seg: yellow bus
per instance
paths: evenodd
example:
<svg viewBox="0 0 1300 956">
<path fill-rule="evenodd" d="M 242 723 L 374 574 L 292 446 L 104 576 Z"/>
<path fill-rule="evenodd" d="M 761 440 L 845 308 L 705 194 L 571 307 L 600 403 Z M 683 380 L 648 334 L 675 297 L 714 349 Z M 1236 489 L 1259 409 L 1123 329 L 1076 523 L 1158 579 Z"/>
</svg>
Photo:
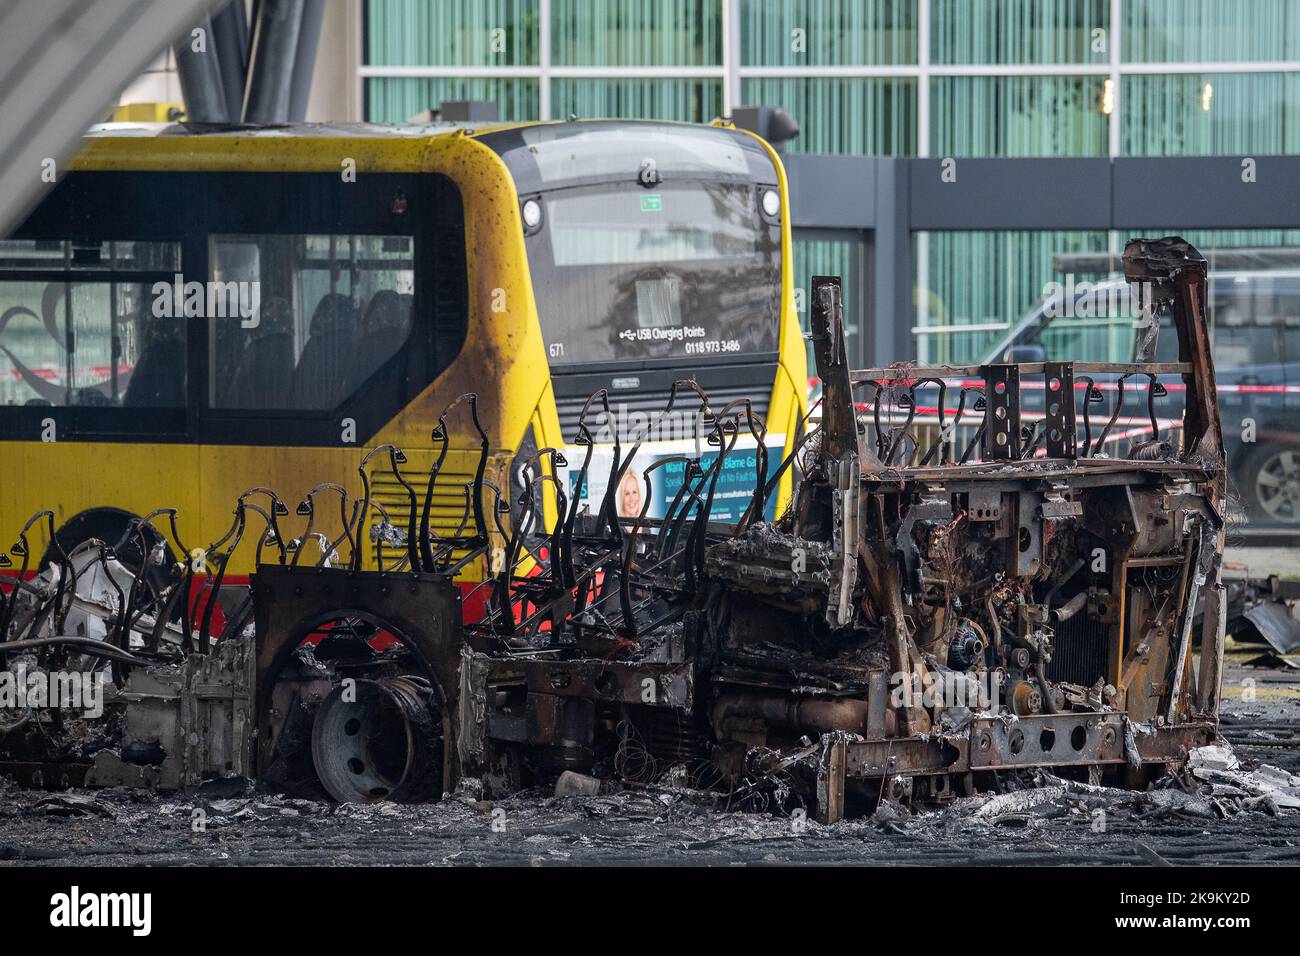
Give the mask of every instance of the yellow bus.
<svg viewBox="0 0 1300 956">
<path fill-rule="evenodd" d="M 431 432 L 443 407 L 472 391 L 490 447 L 488 476 L 517 498 L 520 463 L 543 449 L 572 447 L 582 406 L 593 390 L 608 389 L 612 411 L 594 449 L 635 432 L 664 405 L 674 380 L 694 379 L 717 409 L 744 395 L 766 419 L 773 456 L 791 448 L 807 405 L 805 351 L 795 312 L 787 186 L 780 159 L 762 139 L 729 127 L 621 120 L 478 127 L 314 126 L 217 130 L 113 124 L 94 130 L 48 197 L 0 250 L 0 548 L 37 509 L 51 508 L 65 549 L 89 539 L 119 541 L 133 518 L 165 506 L 178 509 L 181 538 L 202 547 L 226 534 L 236 498 L 252 485 L 270 487 L 292 508 L 319 482 L 334 481 L 359 494 L 358 468 L 367 450 L 386 443 L 405 450 L 404 474 L 420 493 L 436 454 Z M 480 440 L 466 415 L 454 417 L 433 511 L 433 532 L 454 535 L 479 456 Z M 655 434 L 633 468 L 680 451 L 691 436 Z M 390 472 L 374 479 L 375 500 L 390 509 L 406 507 L 407 493 Z M 248 541 L 227 566 L 227 582 L 246 579 L 255 557 Z M 334 538 L 343 522 L 322 508 L 316 529 Z M 604 493 L 593 466 L 588 487 L 568 490 L 589 497 Z M 363 566 L 375 567 L 371 534 Z M 713 516 L 728 517 L 724 494 Z M 482 579 L 481 561 L 464 577 Z"/>
</svg>

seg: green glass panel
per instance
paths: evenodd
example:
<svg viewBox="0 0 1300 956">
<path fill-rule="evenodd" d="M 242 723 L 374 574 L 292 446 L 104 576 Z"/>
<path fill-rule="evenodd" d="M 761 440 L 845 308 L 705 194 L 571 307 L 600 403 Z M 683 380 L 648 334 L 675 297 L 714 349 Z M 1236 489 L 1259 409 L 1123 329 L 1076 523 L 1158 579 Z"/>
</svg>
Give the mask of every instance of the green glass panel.
<svg viewBox="0 0 1300 956">
<path fill-rule="evenodd" d="M 698 66 L 721 65 L 722 5 L 714 0 L 552 0 L 552 63 L 566 66 Z"/>
<path fill-rule="evenodd" d="M 1126 155 L 1206 155 L 1279 154 L 1300 152 L 1300 74 L 1257 73 L 1253 74 L 1178 74 L 1125 76 L 1121 86 L 1121 152 Z"/>
<path fill-rule="evenodd" d="M 538 0 L 369 0 L 366 4 L 366 64 L 387 66 L 466 66 L 534 65 L 538 63 Z"/>
<path fill-rule="evenodd" d="M 1293 217 L 1298 228 L 1289 230 L 1273 229 L 1243 229 L 1221 230 L 1191 229 L 1179 227 L 1156 227 L 1133 231 L 1133 235 L 1179 235 L 1196 247 L 1208 260 L 1213 272 L 1215 255 L 1217 251 L 1262 247 L 1290 247 L 1295 249 L 1300 260 L 1300 208 Z"/>
<path fill-rule="evenodd" d="M 741 64 L 749 66 L 891 65 L 917 63 L 916 0 L 740 0 L 740 42 Z"/>
<path fill-rule="evenodd" d="M 1124 0 L 1122 6 L 1123 58 L 1130 62 L 1210 62 L 1295 60 L 1300 52 L 1300 5 L 1293 0 Z"/>
<path fill-rule="evenodd" d="M 551 82 L 551 118 L 562 119 L 571 114 L 583 119 L 604 118 L 653 119 L 692 122 L 708 122 L 722 115 L 722 80 L 672 79 L 553 78 Z"/>
<path fill-rule="evenodd" d="M 800 328 L 806 333 L 810 331 L 809 312 L 811 300 L 811 280 L 814 275 L 840 276 L 844 308 L 847 353 L 855 367 L 865 364 L 862 348 L 862 315 L 860 268 L 861 242 L 856 240 L 818 239 L 801 239 L 796 235 L 793 244 L 793 275 Z M 816 374 L 811 341 L 806 341 L 809 376 Z"/>
<path fill-rule="evenodd" d="M 911 155 L 916 153 L 916 81 L 908 78 L 746 78 L 741 85 L 743 102 L 783 107 L 800 125 L 800 135 L 784 146 L 790 152 L 807 152 L 874 155 Z"/>
<path fill-rule="evenodd" d="M 927 270 L 923 277 L 918 269 L 916 293 L 918 326 L 954 328 L 949 332 L 917 335 L 917 357 L 923 364 L 980 362 L 1011 326 L 1042 302 L 1047 283 L 1064 281 L 1054 268 L 1053 256 L 1069 252 L 1103 252 L 1108 248 L 1106 231 L 1020 231 L 1016 232 L 918 232 L 914 237 L 915 261 L 920 265 L 923 255 Z M 1002 324 L 1004 329 L 963 331 L 962 326 L 979 325 Z"/>
<path fill-rule="evenodd" d="M 931 63 L 943 64 L 1105 63 L 1109 58 L 1109 0 L 931 0 Z"/>
<path fill-rule="evenodd" d="M 936 156 L 964 156 L 968 157 L 1101 156 L 1107 155 L 1108 117 L 1102 110 L 1104 77 L 1095 76 L 1000 76 L 992 77 L 938 77 L 931 80 L 931 121 L 930 152 Z"/>
<path fill-rule="evenodd" d="M 443 101 L 466 100 L 489 100 L 497 103 L 499 120 L 507 121 L 536 119 L 539 113 L 538 82 L 532 79 L 506 78 L 368 78 L 365 82 L 366 118 L 372 122 L 403 122 L 427 110 L 436 109 Z"/>
</svg>

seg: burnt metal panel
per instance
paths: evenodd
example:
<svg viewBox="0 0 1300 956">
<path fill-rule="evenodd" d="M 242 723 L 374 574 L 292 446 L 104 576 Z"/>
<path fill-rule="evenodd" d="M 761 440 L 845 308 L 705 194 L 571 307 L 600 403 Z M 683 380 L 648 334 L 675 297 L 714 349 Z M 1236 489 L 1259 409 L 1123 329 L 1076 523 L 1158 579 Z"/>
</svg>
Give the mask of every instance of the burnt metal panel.
<svg viewBox="0 0 1300 956">
<path fill-rule="evenodd" d="M 1124 762 L 1124 714 L 1118 713 L 1085 713 L 1052 715 L 1022 715 L 1013 721 L 997 718 L 980 718 L 971 723 L 970 768 L 977 769 L 1047 765 L 1054 766 Z"/>
<path fill-rule="evenodd" d="M 1012 460 L 1020 457 L 1020 433 L 1021 423 L 1020 400 L 1020 368 L 1015 365 L 989 365 L 983 367 L 982 372 L 985 383 L 985 396 L 987 405 L 986 424 L 983 443 L 983 459 Z"/>
<path fill-rule="evenodd" d="M 444 723 L 444 739 L 449 742 L 444 787 L 453 786 L 458 768 L 450 753 L 457 734 L 461 652 L 461 595 L 451 578 L 441 574 L 398 572 L 357 572 L 335 568 L 300 568 L 262 564 L 251 578 L 257 638 L 254 699 L 258 734 L 256 764 L 258 773 L 264 773 L 274 750 L 270 713 L 271 693 L 278 675 L 302 641 L 320 626 L 344 618 L 358 618 L 385 629 L 409 649 L 434 686 Z"/>
<path fill-rule="evenodd" d="M 1300 650 L 1300 623 L 1290 616 L 1286 605 L 1270 601 L 1256 606 L 1246 611 L 1244 616 L 1259 632 L 1266 642 L 1282 655 Z"/>
<path fill-rule="evenodd" d="M 1047 455 L 1053 458 L 1076 458 L 1076 413 L 1073 362 L 1046 362 L 1044 376 L 1045 398 L 1044 410 L 1045 414 L 1044 426 Z"/>
</svg>

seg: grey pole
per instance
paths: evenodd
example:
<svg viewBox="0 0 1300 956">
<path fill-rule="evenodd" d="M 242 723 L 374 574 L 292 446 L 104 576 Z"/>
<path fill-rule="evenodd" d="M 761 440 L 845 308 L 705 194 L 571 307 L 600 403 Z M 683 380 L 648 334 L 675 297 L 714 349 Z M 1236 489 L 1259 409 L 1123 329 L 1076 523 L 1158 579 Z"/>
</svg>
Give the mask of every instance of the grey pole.
<svg viewBox="0 0 1300 956">
<path fill-rule="evenodd" d="M 326 0 L 305 0 L 305 7 L 293 64 L 289 119 L 293 122 L 301 122 L 305 119 L 311 90 L 314 68 L 326 6 Z"/>
<path fill-rule="evenodd" d="M 253 40 L 243 118 L 244 122 L 256 125 L 283 123 L 289 119 L 294 60 L 303 18 L 305 0 L 262 0 Z"/>
<path fill-rule="evenodd" d="M 248 25 L 245 13 L 244 0 L 231 0 L 211 18 L 225 96 L 228 122 L 237 123 L 241 118 L 246 81 L 249 49 Z"/>
<path fill-rule="evenodd" d="M 212 22 L 209 17 L 204 17 L 190 30 L 180 36 L 175 42 L 174 47 L 182 93 L 185 104 L 187 121 L 197 123 L 225 123 L 228 117 L 227 104 Z M 196 36 L 195 30 L 202 30 L 201 36 Z"/>
</svg>

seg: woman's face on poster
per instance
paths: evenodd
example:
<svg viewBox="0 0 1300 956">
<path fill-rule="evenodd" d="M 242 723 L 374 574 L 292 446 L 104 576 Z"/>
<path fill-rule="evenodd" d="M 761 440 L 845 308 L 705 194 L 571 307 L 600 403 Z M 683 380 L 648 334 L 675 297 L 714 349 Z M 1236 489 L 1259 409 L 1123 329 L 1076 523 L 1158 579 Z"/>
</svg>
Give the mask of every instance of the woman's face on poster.
<svg viewBox="0 0 1300 956">
<path fill-rule="evenodd" d="M 640 513 L 643 497 L 640 482 L 635 472 L 630 471 L 624 475 L 619 491 L 619 514 L 623 517 L 637 517 Z"/>
</svg>

